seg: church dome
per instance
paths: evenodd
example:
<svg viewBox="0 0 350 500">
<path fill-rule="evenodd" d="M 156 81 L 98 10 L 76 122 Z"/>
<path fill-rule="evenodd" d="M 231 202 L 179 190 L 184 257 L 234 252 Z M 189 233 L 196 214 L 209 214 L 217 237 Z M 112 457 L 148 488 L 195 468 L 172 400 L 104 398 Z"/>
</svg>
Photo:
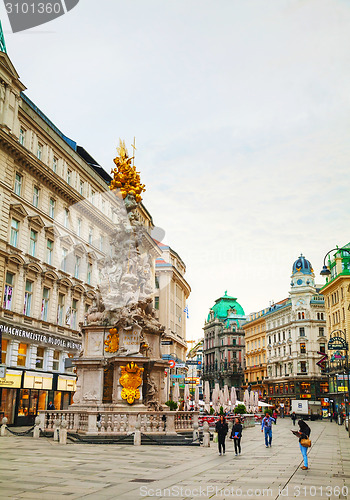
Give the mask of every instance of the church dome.
<svg viewBox="0 0 350 500">
<path fill-rule="evenodd" d="M 311 263 L 301 254 L 299 258 L 294 262 L 292 269 L 292 274 L 299 273 L 305 274 L 308 275 L 312 275 L 313 273 L 313 269 Z"/>
<path fill-rule="evenodd" d="M 235 310 L 235 314 L 239 316 L 245 316 L 244 310 L 243 310 L 242 306 L 238 303 L 236 298 L 227 295 L 227 290 L 224 295 L 216 300 L 214 306 L 211 308 L 214 313 L 214 317 L 220 319 L 224 319 L 228 317 L 228 312 L 230 309 Z M 208 316 L 208 322 L 210 317 L 210 313 Z"/>
</svg>

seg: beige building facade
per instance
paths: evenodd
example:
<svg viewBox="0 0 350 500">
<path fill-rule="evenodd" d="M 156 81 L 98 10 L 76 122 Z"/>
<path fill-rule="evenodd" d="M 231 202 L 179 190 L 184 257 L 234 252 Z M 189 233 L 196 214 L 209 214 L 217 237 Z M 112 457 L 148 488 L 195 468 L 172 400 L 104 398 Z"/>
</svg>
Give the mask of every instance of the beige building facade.
<svg viewBox="0 0 350 500">
<path fill-rule="evenodd" d="M 251 389 L 258 392 L 260 397 L 266 397 L 266 392 L 263 384 L 267 374 L 266 361 L 266 324 L 265 315 L 268 309 L 267 309 L 248 315 L 247 322 L 242 325 L 245 333 L 245 387 L 251 386 Z"/>
<path fill-rule="evenodd" d="M 161 348 L 163 358 L 167 358 L 185 362 L 187 349 L 186 336 L 187 302 L 191 289 L 184 276 L 186 272 L 186 266 L 180 257 L 170 246 L 157 242 L 158 246 L 161 251 L 161 255 L 156 259 L 155 268 L 156 282 L 155 299 L 155 309 L 158 310 L 160 323 L 165 326 L 165 331 Z"/>
</svg>

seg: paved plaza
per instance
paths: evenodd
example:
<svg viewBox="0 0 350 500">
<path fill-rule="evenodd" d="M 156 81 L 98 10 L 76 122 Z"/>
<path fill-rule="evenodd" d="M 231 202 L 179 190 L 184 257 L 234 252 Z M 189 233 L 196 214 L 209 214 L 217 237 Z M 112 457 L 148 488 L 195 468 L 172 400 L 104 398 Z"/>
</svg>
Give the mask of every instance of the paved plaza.
<svg viewBox="0 0 350 500">
<path fill-rule="evenodd" d="M 231 440 L 226 442 L 227 450 L 225 456 L 218 456 L 217 445 L 211 444 L 211 448 L 195 447 L 179 447 L 75 444 L 61 445 L 48 438 L 10 437 L 0 438 L 0 499 L 102 499 L 179 498 L 183 499 L 206 498 L 220 499 L 239 498 L 325 498 L 350 498 L 347 490 L 350 486 L 350 441 L 343 426 L 328 422 L 311 422 L 313 445 L 309 453 L 309 471 L 301 470 L 302 461 L 297 438 L 290 431 L 293 425 L 289 419 L 280 419 L 274 427 L 272 448 L 266 449 L 260 427 L 245 429 L 242 440 L 242 456 L 235 457 Z"/>
</svg>

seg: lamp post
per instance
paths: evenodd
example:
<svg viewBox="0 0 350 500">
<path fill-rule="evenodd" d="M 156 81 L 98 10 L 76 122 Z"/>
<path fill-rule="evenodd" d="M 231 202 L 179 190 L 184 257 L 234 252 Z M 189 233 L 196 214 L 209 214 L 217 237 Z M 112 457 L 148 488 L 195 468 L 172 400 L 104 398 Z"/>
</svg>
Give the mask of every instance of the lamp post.
<svg viewBox="0 0 350 500">
<path fill-rule="evenodd" d="M 326 264 L 326 259 L 329 254 L 334 251 L 346 250 L 349 254 L 350 253 L 350 249 L 348 248 L 340 247 L 342 248 L 336 248 L 332 249 L 325 254 L 324 258 L 323 267 L 320 273 L 321 276 L 328 276 L 332 273 L 331 272 Z"/>
</svg>

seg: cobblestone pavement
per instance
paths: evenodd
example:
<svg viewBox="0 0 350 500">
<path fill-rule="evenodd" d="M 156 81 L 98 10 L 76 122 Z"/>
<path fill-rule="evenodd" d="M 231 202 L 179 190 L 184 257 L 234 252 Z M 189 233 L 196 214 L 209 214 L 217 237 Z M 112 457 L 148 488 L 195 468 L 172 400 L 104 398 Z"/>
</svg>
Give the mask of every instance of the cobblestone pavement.
<svg viewBox="0 0 350 500">
<path fill-rule="evenodd" d="M 343 426 L 328 422 L 311 422 L 313 444 L 309 454 L 309 471 L 301 471 L 302 459 L 297 438 L 289 431 L 293 427 L 290 419 L 280 419 L 273 427 L 273 440 L 271 448 L 265 449 L 263 435 L 258 426 L 244 431 L 242 442 L 242 456 L 235 457 L 232 442 L 227 439 L 225 456 L 219 456 L 215 444 L 209 448 L 156 446 L 98 445 L 70 443 L 66 446 L 60 445 L 51 439 L 9 436 L 0 439 L 0 499 L 77 499 L 116 500 L 148 498 L 177 498 L 185 500 L 200 498 L 228 499 L 233 498 L 271 498 L 275 499 L 292 498 L 307 499 L 350 498 L 350 440 Z"/>
</svg>

